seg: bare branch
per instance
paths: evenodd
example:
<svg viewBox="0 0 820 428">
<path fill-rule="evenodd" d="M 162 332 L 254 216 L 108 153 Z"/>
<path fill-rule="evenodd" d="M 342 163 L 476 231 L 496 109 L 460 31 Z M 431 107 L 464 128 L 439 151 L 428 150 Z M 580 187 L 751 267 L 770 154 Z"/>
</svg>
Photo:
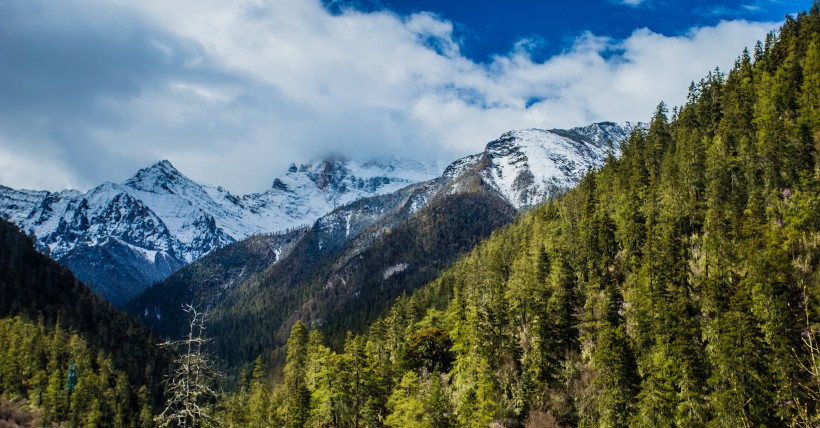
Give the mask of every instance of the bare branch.
<svg viewBox="0 0 820 428">
<path fill-rule="evenodd" d="M 184 339 L 165 342 L 161 346 L 175 349 L 179 354 L 176 363 L 177 368 L 164 381 L 168 403 L 162 413 L 155 419 L 159 426 L 170 427 L 183 427 L 187 428 L 213 426 L 214 421 L 210 411 L 210 404 L 216 401 L 221 394 L 210 386 L 221 376 L 215 369 L 212 361 L 207 353 L 201 348 L 210 341 L 204 337 L 206 313 L 197 311 L 192 304 L 184 304 L 182 310 L 190 315 L 188 335 Z"/>
</svg>

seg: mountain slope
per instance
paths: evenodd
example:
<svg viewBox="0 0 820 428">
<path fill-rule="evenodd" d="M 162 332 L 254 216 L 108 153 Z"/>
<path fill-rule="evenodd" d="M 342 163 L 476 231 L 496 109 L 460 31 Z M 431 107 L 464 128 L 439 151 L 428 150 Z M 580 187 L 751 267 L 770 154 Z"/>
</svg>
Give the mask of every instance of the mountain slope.
<svg viewBox="0 0 820 428">
<path fill-rule="evenodd" d="M 256 235 L 228 245 L 216 250 L 197 261 L 184 267 L 163 281 L 161 286 L 151 287 L 124 306 L 124 310 L 139 316 L 159 334 L 166 337 L 181 337 L 186 328 L 187 314 L 181 310 L 182 304 L 196 302 L 198 308 L 207 311 L 219 304 L 239 284 L 269 267 L 286 256 L 308 229 L 298 229 L 287 233 L 267 235 Z"/>
<path fill-rule="evenodd" d="M 335 156 L 320 162 L 290 167 L 286 175 L 275 180 L 271 188 L 264 193 L 236 196 L 222 188 L 198 184 L 187 178 L 166 160 L 141 170 L 122 184 L 106 183 L 83 194 L 75 191 L 51 192 L 15 190 L 0 186 L 0 216 L 15 223 L 35 240 L 37 247 L 68 267 L 102 296 L 119 306 L 153 283 L 163 279 L 186 264 L 227 244 L 255 234 L 277 232 L 311 223 L 337 206 L 369 195 L 389 193 L 413 183 L 431 178 L 437 173 L 435 167 L 413 161 L 385 158 L 359 163 Z"/>
<path fill-rule="evenodd" d="M 490 194 L 459 194 L 437 200 L 379 237 L 363 251 L 357 251 L 351 246 L 345 246 L 331 252 L 317 251 L 323 236 L 309 233 L 290 256 L 261 275 L 243 284 L 213 312 L 211 328 L 217 353 L 231 366 L 251 362 L 258 354 L 273 351 L 283 345 L 292 324 L 298 318 L 333 331 L 345 331 L 359 327 L 383 309 L 394 298 L 423 284 L 432 278 L 457 255 L 470 248 L 497 228 L 512 220 L 514 212 L 502 199 Z"/>
<path fill-rule="evenodd" d="M 362 421 L 360 425 L 431 426 L 813 426 L 820 422 L 820 403 L 817 399 L 820 309 L 820 103 L 820 2 L 810 12 L 787 18 L 779 33 L 758 46 L 754 60 L 744 51 L 729 74 L 712 74 L 692 87 L 688 103 L 669 119 L 665 105 L 659 106 L 648 129 L 635 131 L 623 145 L 623 156 L 584 178 L 574 190 L 526 214 L 485 241 L 441 276 L 407 298 L 402 298 L 362 336 L 349 336 L 339 354 L 326 349 L 320 336 L 297 323 L 287 343 L 303 346 L 287 356 L 287 374 L 268 395 L 289 397 L 297 390 L 319 405 L 289 406 L 288 411 L 303 411 L 316 426 L 338 420 Z M 279 414 L 284 405 L 247 409 L 253 418 Z M 263 388 L 265 378 L 250 388 Z"/>
<path fill-rule="evenodd" d="M 99 398 L 97 411 L 108 424 L 116 424 L 114 406 L 121 400 L 119 416 L 136 421 L 143 410 L 151 412 L 162 400 L 161 380 L 170 363 L 170 356 L 158 347 L 152 335 L 136 321 L 115 309 L 74 278 L 72 273 L 35 249 L 31 240 L 10 223 L 0 219 L 0 332 L 3 338 L 0 366 L 0 395 L 33 397 L 34 404 L 47 408 L 46 418 L 69 418 L 66 407 L 70 396 L 61 400 L 38 397 L 63 391 L 69 362 L 75 362 L 80 373 L 78 390 L 71 405 L 76 408 L 71 417 L 94 412 L 91 397 L 82 394 L 91 394 L 95 391 L 113 395 Z M 58 384 L 56 391 L 49 389 L 54 381 Z"/>
<path fill-rule="evenodd" d="M 511 221 L 517 211 L 566 191 L 586 170 L 601 166 L 611 147 L 617 150 L 619 142 L 610 140 L 625 135 L 632 126 L 603 123 L 568 131 L 529 130 L 509 133 L 488 144 L 484 152 L 461 159 L 451 164 L 440 178 L 409 186 L 394 193 L 362 199 L 341 207 L 317 220 L 313 226 L 282 260 L 237 286 L 233 285 L 221 303 L 208 298 L 210 291 L 201 292 L 195 301 L 213 308 L 211 328 L 220 356 L 233 366 L 253 360 L 261 352 L 274 349 L 283 344 L 292 323 L 297 319 L 308 320 L 329 332 L 359 328 L 383 310 L 392 299 L 435 278 L 442 269 L 498 227 Z M 174 277 L 151 288 L 150 292 L 128 305 L 129 310 L 163 333 L 182 332 L 168 319 L 158 318 L 152 308 L 161 305 L 179 307 L 182 301 L 164 302 L 180 281 Z M 217 283 L 195 281 L 188 284 L 191 289 L 206 290 L 221 286 Z M 505 182 L 510 175 L 530 177 L 527 181 Z M 219 264 L 218 260 L 205 258 L 201 262 L 208 265 Z"/>
</svg>

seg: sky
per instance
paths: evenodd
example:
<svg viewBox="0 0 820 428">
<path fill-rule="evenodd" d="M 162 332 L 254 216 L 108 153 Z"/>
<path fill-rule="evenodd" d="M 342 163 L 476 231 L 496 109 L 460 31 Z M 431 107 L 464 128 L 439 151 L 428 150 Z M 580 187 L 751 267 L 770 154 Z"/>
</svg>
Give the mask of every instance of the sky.
<svg viewBox="0 0 820 428">
<path fill-rule="evenodd" d="M 263 191 L 293 163 L 304 163 L 333 151 L 355 159 L 389 155 L 445 163 L 482 150 L 487 143 L 509 130 L 529 128 L 568 128 L 600 121 L 647 121 L 660 100 L 671 106 L 682 105 L 690 82 L 701 78 L 716 67 L 727 70 L 742 51 L 777 28 L 786 15 L 809 9 L 812 0 L 603 0 L 579 2 L 532 0 L 21 0 L 0 0 L 0 185 L 16 188 L 56 190 L 71 188 L 86 190 L 105 181 L 121 182 L 145 166 L 166 158 L 190 178 L 243 193 Z"/>
</svg>

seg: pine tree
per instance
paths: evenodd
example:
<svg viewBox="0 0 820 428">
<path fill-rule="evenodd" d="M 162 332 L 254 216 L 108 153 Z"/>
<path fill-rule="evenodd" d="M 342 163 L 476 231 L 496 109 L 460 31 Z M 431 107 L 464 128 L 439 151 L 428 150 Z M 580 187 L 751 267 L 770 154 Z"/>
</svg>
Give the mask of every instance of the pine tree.
<svg viewBox="0 0 820 428">
<path fill-rule="evenodd" d="M 595 356 L 595 367 L 599 372 L 596 381 L 600 389 L 596 401 L 600 417 L 596 424 L 601 427 L 626 427 L 634 407 L 634 400 L 638 390 L 638 375 L 632 346 L 623 325 L 607 327 L 601 332 Z"/>
<path fill-rule="evenodd" d="M 385 421 L 388 426 L 404 427 L 402 426 L 426 427 L 433 428 L 430 424 L 425 421 L 425 407 L 422 401 L 419 397 L 420 387 L 420 380 L 418 374 L 414 371 L 408 371 L 402 376 L 401 380 L 392 393 L 387 403 L 388 412 L 390 412 Z"/>
<path fill-rule="evenodd" d="M 799 100 L 799 111 L 798 122 L 800 126 L 800 136 L 803 141 L 803 145 L 808 149 L 813 149 L 808 152 L 812 157 L 815 165 L 820 164 L 818 157 L 820 150 L 820 35 L 815 35 L 808 48 L 803 65 L 803 85 Z"/>
<path fill-rule="evenodd" d="M 268 375 L 266 367 L 260 355 L 255 361 L 250 382 L 246 396 L 247 400 L 242 407 L 247 411 L 247 422 L 248 426 L 263 428 L 270 425 L 271 421 L 270 415 L 271 411 L 270 397 L 271 393 L 268 383 Z"/>
<path fill-rule="evenodd" d="M 339 374 L 341 362 L 341 357 L 322 344 L 323 339 L 318 330 L 312 330 L 308 337 L 308 366 L 306 372 L 306 382 L 311 392 L 311 411 L 310 426 L 338 426 L 341 420 L 340 409 L 343 393 L 341 389 L 341 380 Z"/>
<path fill-rule="evenodd" d="M 310 392 L 307 387 L 306 378 L 308 334 L 305 326 L 300 320 L 293 325 L 287 344 L 287 357 L 284 375 L 285 415 L 286 427 L 299 428 L 304 427 L 310 414 Z"/>
</svg>

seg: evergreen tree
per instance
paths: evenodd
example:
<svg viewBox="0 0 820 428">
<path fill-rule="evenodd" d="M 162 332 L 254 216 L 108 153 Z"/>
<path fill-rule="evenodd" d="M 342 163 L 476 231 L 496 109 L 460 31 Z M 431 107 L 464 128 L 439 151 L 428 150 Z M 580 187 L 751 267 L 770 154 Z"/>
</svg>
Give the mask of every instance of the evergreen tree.
<svg viewBox="0 0 820 428">
<path fill-rule="evenodd" d="M 623 427 L 628 426 L 628 421 L 633 411 L 635 394 L 637 394 L 638 378 L 637 369 L 631 344 L 623 326 L 607 327 L 601 332 L 595 355 L 595 367 L 599 373 L 596 380 L 599 390 L 597 397 L 597 411 L 600 416 L 595 425 L 602 427 Z"/>
<path fill-rule="evenodd" d="M 247 401 L 239 406 L 247 410 L 248 417 L 246 422 L 248 426 L 261 428 L 271 425 L 271 406 L 270 397 L 271 389 L 268 384 L 268 377 L 266 367 L 260 355 L 255 361 L 250 383 L 248 387 L 247 396 Z"/>
<path fill-rule="evenodd" d="M 308 335 L 306 326 L 298 320 L 292 327 L 290 337 L 287 344 L 287 357 L 284 375 L 285 413 L 285 422 L 287 427 L 304 427 L 310 413 L 310 392 L 307 387 L 306 376 L 308 349 Z"/>
</svg>

